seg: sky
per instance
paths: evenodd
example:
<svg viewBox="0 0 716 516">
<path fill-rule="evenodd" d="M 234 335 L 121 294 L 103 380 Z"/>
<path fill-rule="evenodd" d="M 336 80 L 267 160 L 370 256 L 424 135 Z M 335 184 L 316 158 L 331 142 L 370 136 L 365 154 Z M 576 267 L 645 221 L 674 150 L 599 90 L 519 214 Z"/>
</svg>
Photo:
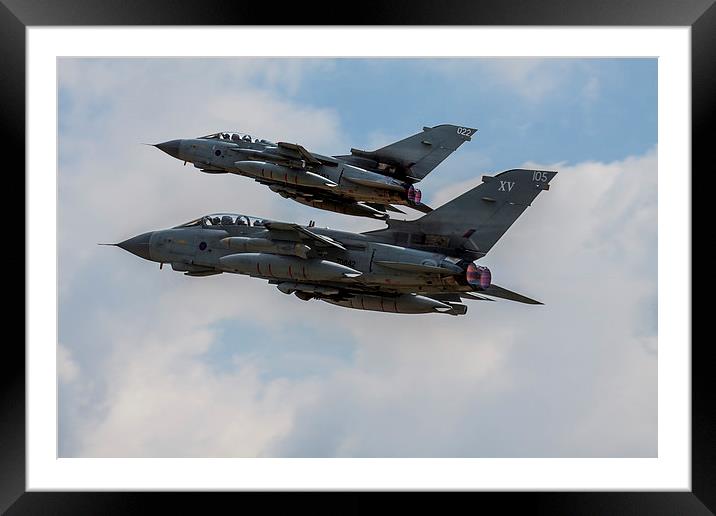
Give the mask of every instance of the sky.
<svg viewBox="0 0 716 516">
<path fill-rule="evenodd" d="M 60 457 L 657 457 L 657 63 L 655 59 L 183 59 L 108 59 L 62 58 L 58 60 L 58 440 Z M 435 208 L 481 182 L 481 176 L 523 166 L 559 171 L 554 181 L 479 263 L 490 266 L 495 283 L 545 302 L 545 306 L 470 301 L 467 316 L 389 314 L 351 310 L 316 301 L 303 302 L 258 279 L 229 274 L 193 279 L 99 242 L 117 242 L 143 232 L 170 227 L 209 213 L 225 211 L 358 232 L 385 227 L 381 221 L 323 212 L 283 199 L 250 179 L 232 175 L 205 175 L 146 144 L 234 129 L 270 140 L 296 142 L 320 154 L 346 154 L 351 147 L 372 150 L 442 122 L 478 128 L 478 133 L 420 183 L 424 201 Z"/>
</svg>

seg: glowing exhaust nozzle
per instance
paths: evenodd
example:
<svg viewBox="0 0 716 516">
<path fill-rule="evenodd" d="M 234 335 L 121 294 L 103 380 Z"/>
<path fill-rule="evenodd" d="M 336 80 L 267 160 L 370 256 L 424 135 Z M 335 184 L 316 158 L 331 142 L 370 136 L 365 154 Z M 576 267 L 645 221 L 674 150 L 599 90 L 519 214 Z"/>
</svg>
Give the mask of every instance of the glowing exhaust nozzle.
<svg viewBox="0 0 716 516">
<path fill-rule="evenodd" d="M 466 270 L 466 279 L 468 283 L 479 290 L 485 290 L 491 286 L 491 271 L 487 267 L 474 264 L 475 263 L 470 263 Z"/>
<path fill-rule="evenodd" d="M 422 194 L 420 190 L 415 188 L 413 185 L 410 185 L 407 191 L 407 196 L 409 201 L 416 204 L 420 204 L 422 196 Z"/>
</svg>

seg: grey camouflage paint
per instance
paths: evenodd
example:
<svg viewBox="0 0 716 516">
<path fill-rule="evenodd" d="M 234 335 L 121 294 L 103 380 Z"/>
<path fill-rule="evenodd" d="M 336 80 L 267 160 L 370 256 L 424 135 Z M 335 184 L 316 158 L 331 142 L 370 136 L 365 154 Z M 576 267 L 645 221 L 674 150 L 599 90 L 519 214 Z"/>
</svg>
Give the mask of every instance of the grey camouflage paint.
<svg viewBox="0 0 716 516">
<path fill-rule="evenodd" d="M 159 149 L 182 161 L 191 163 L 202 171 L 210 174 L 229 173 L 246 176 L 268 186 L 271 190 L 285 198 L 316 208 L 352 215 L 383 219 L 389 218 L 388 211 L 400 211 L 391 204 L 408 206 L 423 212 L 432 211 L 421 200 L 421 193 L 414 186 L 466 141 L 470 141 L 477 129 L 445 124 L 430 128 L 426 127 L 419 133 L 374 151 L 351 149 L 351 154 L 331 157 L 309 152 L 300 145 L 282 142 L 275 143 L 235 132 L 221 132 L 199 138 L 172 140 L 155 145 Z"/>
<path fill-rule="evenodd" d="M 490 271 L 473 263 L 484 256 L 541 192 L 549 189 L 549 183 L 557 172 L 516 169 L 493 176 L 483 176 L 483 183 L 414 221 L 387 221 L 388 228 L 362 234 L 260 219 L 244 215 L 222 214 L 205 216 L 177 227 L 144 233 L 116 245 L 144 259 L 170 265 L 175 270 L 190 276 L 205 276 L 226 273 L 244 274 L 266 280 L 285 294 L 294 294 L 301 300 L 316 299 L 350 308 L 401 313 L 446 313 L 452 315 L 463 315 L 468 311 L 463 299 L 486 300 L 501 298 L 531 304 L 542 303 L 492 284 Z"/>
</svg>

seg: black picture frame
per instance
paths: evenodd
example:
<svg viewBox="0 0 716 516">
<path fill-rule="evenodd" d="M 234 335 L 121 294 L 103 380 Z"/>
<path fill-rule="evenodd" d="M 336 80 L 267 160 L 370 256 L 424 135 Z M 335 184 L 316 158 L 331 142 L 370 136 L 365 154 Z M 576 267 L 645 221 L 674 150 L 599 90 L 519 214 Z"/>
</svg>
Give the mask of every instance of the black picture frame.
<svg viewBox="0 0 716 516">
<path fill-rule="evenodd" d="M 61 25 L 295 25 L 345 25 L 348 20 L 355 25 L 458 25 L 691 26 L 692 115 L 692 168 L 711 172 L 713 166 L 706 166 L 706 149 L 713 145 L 715 133 L 710 119 L 716 100 L 716 8 L 713 0 L 546 0 L 529 2 L 524 0 L 435 2 L 426 1 L 341 4 L 338 10 L 334 3 L 282 3 L 267 11 L 260 3 L 171 0 L 114 0 L 99 2 L 91 0 L 0 0 L 0 93 L 6 149 L 13 149 L 12 172 L 24 170 L 25 142 L 25 30 L 27 26 Z M 709 338 L 692 342 L 692 490 L 688 492 L 590 492 L 468 493 L 472 507 L 499 504 L 501 511 L 523 510 L 548 514 L 709 514 L 716 512 L 716 430 L 710 396 L 715 386 L 708 356 Z M 40 513 L 65 514 L 123 514 L 140 510 L 150 501 L 162 503 L 163 513 L 174 509 L 210 511 L 236 496 L 244 497 L 241 503 L 267 503 L 267 493 L 176 493 L 129 493 L 25 492 L 25 351 L 19 340 L 6 338 L 3 353 L 3 373 L 0 377 L 0 510 L 12 514 Z M 358 513 L 382 504 L 382 494 L 352 493 L 331 508 L 308 495 L 290 496 L 291 507 Z M 421 495 L 413 497 L 423 509 L 431 507 Z M 692 281 L 687 274 L 681 281 Z"/>
</svg>

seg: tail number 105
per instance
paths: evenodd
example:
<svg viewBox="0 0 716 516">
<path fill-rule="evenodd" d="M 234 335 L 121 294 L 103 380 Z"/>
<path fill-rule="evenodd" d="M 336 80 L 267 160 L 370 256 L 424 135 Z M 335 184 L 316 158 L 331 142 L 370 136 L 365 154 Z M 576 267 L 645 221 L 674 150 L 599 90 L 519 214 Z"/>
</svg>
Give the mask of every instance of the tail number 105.
<svg viewBox="0 0 716 516">
<path fill-rule="evenodd" d="M 534 171 L 533 174 L 533 181 L 541 182 L 545 182 L 549 179 L 548 178 L 547 172 L 538 171 Z"/>
</svg>

